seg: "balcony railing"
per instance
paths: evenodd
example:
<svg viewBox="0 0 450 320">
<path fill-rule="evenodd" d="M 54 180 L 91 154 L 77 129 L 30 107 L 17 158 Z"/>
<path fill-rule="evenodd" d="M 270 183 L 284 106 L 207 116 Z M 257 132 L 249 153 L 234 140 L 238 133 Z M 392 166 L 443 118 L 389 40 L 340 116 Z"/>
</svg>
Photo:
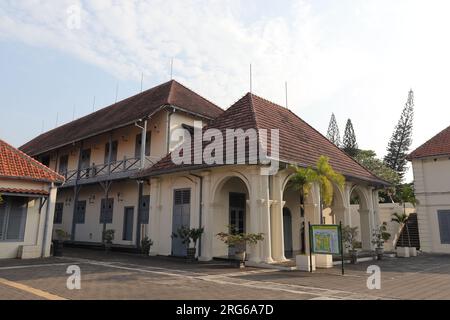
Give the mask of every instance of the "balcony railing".
<svg viewBox="0 0 450 320">
<path fill-rule="evenodd" d="M 140 158 L 127 158 L 123 158 L 125 159 L 112 162 L 108 164 L 104 164 L 96 165 L 93 162 L 92 166 L 78 170 L 72 170 L 68 171 L 64 174 L 66 181 L 66 183 L 73 182 L 77 180 L 83 180 L 103 177 L 112 176 L 122 173 L 134 171 L 139 169 L 141 165 L 141 161 Z M 158 159 L 151 157 L 146 157 L 144 167 L 147 168 L 152 166 Z"/>
</svg>

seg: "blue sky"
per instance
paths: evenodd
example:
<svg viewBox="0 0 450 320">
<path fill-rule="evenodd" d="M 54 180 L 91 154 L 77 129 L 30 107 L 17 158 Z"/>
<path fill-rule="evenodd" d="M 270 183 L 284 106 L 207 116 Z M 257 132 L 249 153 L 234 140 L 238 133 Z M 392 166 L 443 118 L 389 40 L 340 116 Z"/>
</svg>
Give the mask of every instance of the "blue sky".
<svg viewBox="0 0 450 320">
<path fill-rule="evenodd" d="M 248 91 L 248 67 L 252 62 L 254 93 L 284 105 L 284 82 L 289 81 L 289 107 L 321 132 L 326 132 L 331 113 L 336 113 L 342 136 L 347 118 L 352 118 L 360 147 L 374 150 L 382 156 L 407 97 L 408 89 L 414 88 L 416 100 L 413 147 L 417 146 L 450 124 L 447 96 L 450 67 L 449 19 L 450 3 L 445 0 L 420 1 L 416 0 L 355 0 L 231 1 L 198 1 L 38 0 L 5 1 L 0 2 L 0 136 L 14 145 L 19 146 L 40 133 L 55 126 L 57 112 L 60 124 L 72 120 L 74 106 L 76 118 L 91 112 L 94 95 L 96 109 L 114 103 L 117 84 L 119 100 L 140 91 L 140 75 L 144 72 L 144 89 L 168 80 L 170 59 L 174 57 L 174 78 L 226 109 Z"/>
</svg>

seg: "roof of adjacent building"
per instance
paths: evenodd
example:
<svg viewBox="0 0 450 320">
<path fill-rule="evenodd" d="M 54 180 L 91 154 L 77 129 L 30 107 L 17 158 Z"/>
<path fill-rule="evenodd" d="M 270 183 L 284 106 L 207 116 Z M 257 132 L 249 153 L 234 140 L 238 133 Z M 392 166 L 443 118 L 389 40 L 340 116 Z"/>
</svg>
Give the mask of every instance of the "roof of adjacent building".
<svg viewBox="0 0 450 320">
<path fill-rule="evenodd" d="M 18 194 L 37 195 L 49 195 L 49 192 L 44 190 L 34 189 L 13 188 L 1 188 L 0 186 L 0 194 Z"/>
<path fill-rule="evenodd" d="M 408 157 L 409 160 L 417 158 L 431 157 L 436 156 L 445 156 L 450 155 L 450 126 L 449 126 L 413 151 Z"/>
<path fill-rule="evenodd" d="M 63 177 L 39 162 L 0 139 L 0 178 L 18 179 L 34 181 L 51 182 L 61 183 L 64 181 L 64 177 Z"/>
<path fill-rule="evenodd" d="M 223 132 L 227 129 L 236 129 L 240 128 L 245 130 L 250 128 L 261 129 L 279 129 L 279 160 L 284 162 L 298 165 L 304 167 L 315 166 L 319 157 L 323 155 L 329 157 L 329 161 L 335 170 L 347 176 L 385 185 L 389 183 L 377 177 L 332 143 L 325 137 L 290 110 L 251 93 L 248 93 L 205 128 L 216 128 Z M 169 154 L 152 167 L 140 173 L 140 176 L 163 174 L 172 171 L 190 170 L 208 166 L 204 163 L 200 165 L 174 165 Z M 270 151 L 270 138 L 267 146 Z"/>
<path fill-rule="evenodd" d="M 214 119 L 224 111 L 221 108 L 174 80 L 167 82 L 92 113 L 88 115 L 63 125 L 40 135 L 20 147 L 20 150 L 32 156 L 38 155 L 59 147 L 97 135 L 118 128 L 131 124 L 136 121 L 150 116 L 165 107 L 170 106 L 174 106 L 182 110 L 210 119 Z"/>
</svg>

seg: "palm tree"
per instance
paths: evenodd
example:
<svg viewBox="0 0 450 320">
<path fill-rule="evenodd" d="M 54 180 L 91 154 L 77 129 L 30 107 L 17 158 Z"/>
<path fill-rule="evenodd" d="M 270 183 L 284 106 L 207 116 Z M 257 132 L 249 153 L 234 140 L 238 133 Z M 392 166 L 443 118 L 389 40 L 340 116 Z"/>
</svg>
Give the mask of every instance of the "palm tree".
<svg viewBox="0 0 450 320">
<path fill-rule="evenodd" d="M 294 166 L 296 172 L 290 181 L 291 186 L 300 191 L 303 197 L 306 197 L 311 188 L 312 183 L 316 182 L 319 184 L 320 196 L 320 221 L 323 223 L 322 213 L 324 206 L 329 206 L 332 204 L 334 193 L 334 189 L 333 184 L 343 187 L 345 183 L 345 179 L 343 175 L 335 172 L 329 162 L 329 158 L 321 155 L 317 162 L 316 168 L 309 167 L 307 168 L 301 168 Z"/>
<path fill-rule="evenodd" d="M 400 226 L 400 231 L 401 229 L 402 231 L 403 227 L 406 227 L 408 242 L 410 248 L 411 246 L 408 225 L 407 226 L 408 214 L 407 216 L 405 212 L 401 214 L 397 213 L 393 213 L 391 221 L 394 222 L 398 223 Z"/>
</svg>

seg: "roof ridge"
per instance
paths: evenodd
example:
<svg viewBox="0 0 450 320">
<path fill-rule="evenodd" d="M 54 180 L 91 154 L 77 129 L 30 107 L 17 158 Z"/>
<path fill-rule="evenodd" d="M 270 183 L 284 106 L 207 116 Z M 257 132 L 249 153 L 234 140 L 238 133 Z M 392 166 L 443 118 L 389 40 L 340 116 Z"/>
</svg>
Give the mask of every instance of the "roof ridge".
<svg viewBox="0 0 450 320">
<path fill-rule="evenodd" d="M 412 151 L 407 157 L 409 159 L 415 158 L 414 154 L 417 153 L 418 150 L 424 147 L 440 135 L 445 133 L 448 130 L 450 130 L 450 124 L 449 126 L 445 128 L 439 132 L 423 143 Z M 443 153 L 441 154 L 436 154 L 432 156 L 445 155 L 449 153 Z M 422 158 L 422 156 L 419 156 L 418 158 Z M 425 156 L 423 156 L 423 157 L 427 157 Z M 429 155 L 431 156 L 433 155 Z"/>
<path fill-rule="evenodd" d="M 340 148 L 333 143 L 328 140 L 325 136 L 316 129 L 313 127 L 308 123 L 299 117 L 298 115 L 288 108 L 282 106 L 269 100 L 264 98 L 257 95 L 253 95 L 256 97 L 273 105 L 280 109 L 285 110 L 289 112 L 293 115 L 299 120 L 301 121 L 317 133 L 325 140 L 335 147 L 337 149 L 343 154 L 349 158 L 359 166 L 363 168 L 364 170 L 377 179 L 379 179 L 383 181 L 386 181 L 383 179 L 378 177 L 373 173 L 353 158 L 346 153 Z"/>
<path fill-rule="evenodd" d="M 175 83 L 179 85 L 185 89 L 190 91 L 197 95 L 199 97 L 203 100 L 209 103 L 215 107 L 216 108 L 222 111 L 226 111 L 211 101 L 207 99 L 201 95 L 197 93 L 190 88 L 183 84 L 173 79 L 171 80 L 172 84 L 171 89 L 172 91 L 173 83 Z M 170 94 L 169 92 L 169 96 L 170 98 Z"/>
<path fill-rule="evenodd" d="M 12 152 L 16 154 L 26 161 L 30 163 L 32 165 L 34 165 L 52 175 L 54 175 L 62 181 L 65 181 L 64 177 L 59 174 L 53 170 L 46 166 L 30 156 L 1 139 L 0 138 L 0 143 L 3 143 L 5 146 L 7 148 Z"/>
</svg>

